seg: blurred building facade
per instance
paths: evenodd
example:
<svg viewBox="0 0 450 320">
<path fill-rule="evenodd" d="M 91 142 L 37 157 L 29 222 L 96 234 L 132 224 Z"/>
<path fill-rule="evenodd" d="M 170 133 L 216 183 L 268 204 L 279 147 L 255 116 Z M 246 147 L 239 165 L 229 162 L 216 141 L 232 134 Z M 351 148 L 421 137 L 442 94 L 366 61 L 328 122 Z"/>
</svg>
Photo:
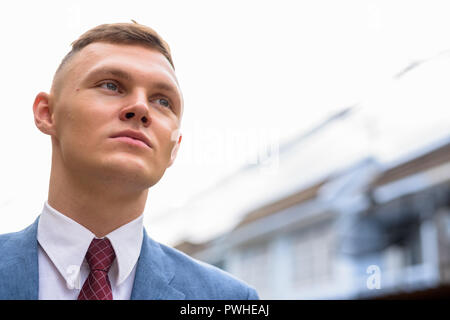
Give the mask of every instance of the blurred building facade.
<svg viewBox="0 0 450 320">
<path fill-rule="evenodd" d="M 233 274 L 254 286 L 263 299 L 344 299 L 398 297 L 407 297 L 416 293 L 433 292 L 439 295 L 439 289 L 450 284 L 450 145 L 448 108 L 450 97 L 446 84 L 450 78 L 450 51 L 446 50 L 430 58 L 414 61 L 380 88 L 376 88 L 362 100 L 331 115 L 308 131 L 270 150 L 260 163 L 245 166 L 178 210 L 178 220 L 183 220 L 189 235 L 179 241 L 177 247 L 193 257 L 213 264 Z M 215 220 L 218 227 L 206 240 L 195 239 L 195 235 L 208 233 L 197 228 L 209 220 Z"/>
<path fill-rule="evenodd" d="M 268 202 L 247 212 L 233 229 L 209 241 L 195 244 L 185 240 L 176 247 L 193 257 L 217 266 L 246 281 L 257 289 L 262 299 L 344 299 L 373 298 L 411 293 L 447 285 L 450 281 L 450 139 L 444 139 L 437 144 L 410 157 L 388 165 L 382 164 L 372 157 L 364 158 L 351 165 L 311 180 L 309 184 Z"/>
</svg>

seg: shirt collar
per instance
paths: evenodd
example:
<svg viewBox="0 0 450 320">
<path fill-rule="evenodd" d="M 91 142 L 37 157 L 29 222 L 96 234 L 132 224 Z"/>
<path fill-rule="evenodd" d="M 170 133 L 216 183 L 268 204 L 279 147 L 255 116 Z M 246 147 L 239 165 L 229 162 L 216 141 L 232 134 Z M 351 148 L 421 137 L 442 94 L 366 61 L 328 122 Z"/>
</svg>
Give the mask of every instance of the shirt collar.
<svg viewBox="0 0 450 320">
<path fill-rule="evenodd" d="M 88 248 L 93 238 L 96 238 L 94 234 L 86 228 L 53 208 L 46 201 L 43 208 L 39 221 L 37 235 L 38 242 L 67 282 L 72 275 L 74 266 L 79 268 L 83 262 Z M 110 275 L 116 280 L 116 285 L 120 285 L 130 274 L 134 267 L 139 257 L 142 244 L 143 234 L 143 215 L 141 214 L 138 218 L 114 230 L 106 236 L 110 241 L 114 249 L 116 256 L 115 263 L 117 263 L 117 274 Z"/>
</svg>

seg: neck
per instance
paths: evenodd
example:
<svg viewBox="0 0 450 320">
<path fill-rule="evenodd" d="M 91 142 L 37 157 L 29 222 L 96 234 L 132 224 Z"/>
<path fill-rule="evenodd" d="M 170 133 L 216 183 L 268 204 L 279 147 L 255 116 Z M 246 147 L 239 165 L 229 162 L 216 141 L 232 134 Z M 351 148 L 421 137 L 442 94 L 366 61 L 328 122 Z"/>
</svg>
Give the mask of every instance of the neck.
<svg viewBox="0 0 450 320">
<path fill-rule="evenodd" d="M 78 173 L 72 173 L 59 166 L 55 166 L 53 162 L 50 179 L 48 202 L 50 206 L 85 227 L 98 237 L 102 237 L 123 225 L 137 218 L 143 213 L 148 193 L 148 189 L 126 188 L 127 184 L 123 184 L 118 181 L 105 180 L 87 175 L 84 177 Z"/>
</svg>

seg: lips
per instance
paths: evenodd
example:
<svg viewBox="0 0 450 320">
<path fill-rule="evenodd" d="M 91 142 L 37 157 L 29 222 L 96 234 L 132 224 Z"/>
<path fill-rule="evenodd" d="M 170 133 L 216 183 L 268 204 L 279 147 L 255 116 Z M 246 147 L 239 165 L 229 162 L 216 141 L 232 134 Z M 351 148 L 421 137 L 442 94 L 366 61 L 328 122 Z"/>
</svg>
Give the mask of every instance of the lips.
<svg viewBox="0 0 450 320">
<path fill-rule="evenodd" d="M 122 138 L 120 137 L 127 138 L 131 138 L 131 139 L 143 142 L 147 147 L 152 148 L 152 146 L 149 139 L 142 133 L 138 131 L 130 130 L 125 130 L 111 136 L 111 138 Z"/>
</svg>

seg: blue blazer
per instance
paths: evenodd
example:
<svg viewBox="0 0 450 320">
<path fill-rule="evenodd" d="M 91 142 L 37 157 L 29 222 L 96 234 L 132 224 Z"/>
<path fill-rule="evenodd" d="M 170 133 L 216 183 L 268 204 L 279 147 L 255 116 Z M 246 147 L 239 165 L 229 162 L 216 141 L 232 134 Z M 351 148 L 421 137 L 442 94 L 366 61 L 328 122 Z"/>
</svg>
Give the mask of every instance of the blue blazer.
<svg viewBox="0 0 450 320">
<path fill-rule="evenodd" d="M 136 300 L 178 300 L 182 299 L 197 300 L 242 300 L 246 299 L 255 300 L 259 298 L 257 292 L 251 287 L 218 268 L 196 260 L 175 249 L 168 247 L 153 240 L 148 236 L 144 227 L 144 236 L 140 256 L 137 262 L 137 266 L 131 299 Z M 12 299 L 29 300 L 38 299 L 39 285 L 38 253 L 37 229 L 39 216 L 34 223 L 22 231 L 0 235 L 0 300 Z"/>
</svg>

